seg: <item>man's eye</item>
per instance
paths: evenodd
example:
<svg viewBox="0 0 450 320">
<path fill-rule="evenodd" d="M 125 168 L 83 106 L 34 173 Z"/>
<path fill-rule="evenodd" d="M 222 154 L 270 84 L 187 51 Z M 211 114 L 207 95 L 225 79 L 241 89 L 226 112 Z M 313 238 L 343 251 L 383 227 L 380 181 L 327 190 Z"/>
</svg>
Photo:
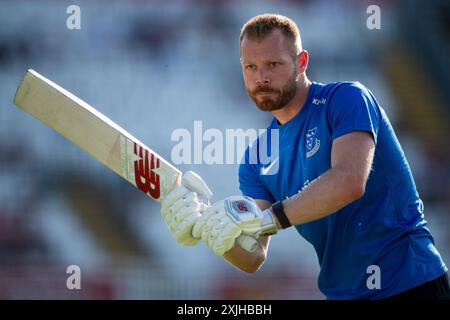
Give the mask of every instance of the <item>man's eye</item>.
<svg viewBox="0 0 450 320">
<path fill-rule="evenodd" d="M 272 69 L 273 68 L 279 65 L 279 62 L 270 62 L 269 65 Z"/>
<path fill-rule="evenodd" d="M 254 70 L 255 69 L 255 65 L 247 65 L 244 67 L 248 70 Z"/>
</svg>

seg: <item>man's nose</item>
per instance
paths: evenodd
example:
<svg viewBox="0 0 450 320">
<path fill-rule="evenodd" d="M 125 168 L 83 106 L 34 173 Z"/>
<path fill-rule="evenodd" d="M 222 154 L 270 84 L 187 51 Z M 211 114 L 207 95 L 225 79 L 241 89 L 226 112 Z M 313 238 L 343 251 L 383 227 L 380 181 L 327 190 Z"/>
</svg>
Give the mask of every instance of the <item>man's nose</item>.
<svg viewBox="0 0 450 320">
<path fill-rule="evenodd" d="M 259 68 L 258 70 L 256 84 L 259 86 L 265 86 L 270 85 L 270 80 L 268 76 L 267 70 L 263 67 Z"/>
<path fill-rule="evenodd" d="M 261 86 L 264 85 L 270 85 L 270 79 L 269 79 L 266 77 L 260 77 L 260 78 L 256 80 L 256 84 Z"/>
</svg>

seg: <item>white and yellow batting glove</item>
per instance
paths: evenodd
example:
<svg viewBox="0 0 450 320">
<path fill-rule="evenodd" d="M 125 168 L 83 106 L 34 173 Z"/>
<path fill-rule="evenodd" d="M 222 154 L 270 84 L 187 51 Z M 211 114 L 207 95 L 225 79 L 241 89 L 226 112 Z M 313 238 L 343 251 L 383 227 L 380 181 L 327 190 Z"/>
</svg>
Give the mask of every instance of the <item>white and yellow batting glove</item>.
<svg viewBox="0 0 450 320">
<path fill-rule="evenodd" d="M 261 212 L 253 198 L 242 196 L 232 196 L 216 203 L 211 207 L 205 210 L 195 223 L 192 232 L 194 238 L 200 238 L 213 250 L 215 254 L 221 256 L 226 252 L 233 248 L 237 239 L 242 235 L 246 235 L 256 239 L 262 236 L 274 234 L 277 232 L 276 220 L 270 208 Z"/>
<path fill-rule="evenodd" d="M 192 230 L 195 223 L 201 215 L 201 213 L 208 205 L 212 195 L 211 191 L 201 177 L 191 171 L 189 171 L 183 174 L 182 179 L 181 186 L 175 188 L 166 196 L 162 202 L 161 214 L 170 231 L 178 243 L 187 246 L 192 246 L 197 244 L 200 239 L 192 237 Z"/>
</svg>

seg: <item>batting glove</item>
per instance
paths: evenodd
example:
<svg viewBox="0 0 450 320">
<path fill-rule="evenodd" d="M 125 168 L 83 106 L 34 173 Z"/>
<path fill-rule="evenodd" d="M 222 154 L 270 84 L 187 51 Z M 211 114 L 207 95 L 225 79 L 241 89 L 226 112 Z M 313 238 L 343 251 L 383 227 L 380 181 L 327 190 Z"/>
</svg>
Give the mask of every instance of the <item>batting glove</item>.
<svg viewBox="0 0 450 320">
<path fill-rule="evenodd" d="M 215 254 L 221 256 L 234 247 L 237 238 L 241 235 L 247 235 L 256 239 L 262 236 L 274 234 L 277 232 L 276 220 L 270 208 L 261 212 L 256 203 L 252 198 L 241 196 L 232 196 L 216 203 L 211 207 L 205 210 L 201 216 L 195 223 L 192 233 L 194 238 L 200 238 L 213 250 Z"/>
<path fill-rule="evenodd" d="M 192 246 L 198 243 L 200 239 L 192 237 L 192 230 L 196 221 L 201 215 L 201 213 L 209 203 L 212 193 L 204 181 L 198 175 L 191 171 L 189 171 L 183 174 L 181 186 L 175 188 L 166 196 L 162 202 L 161 214 L 170 231 L 178 243 L 187 246 Z"/>
</svg>

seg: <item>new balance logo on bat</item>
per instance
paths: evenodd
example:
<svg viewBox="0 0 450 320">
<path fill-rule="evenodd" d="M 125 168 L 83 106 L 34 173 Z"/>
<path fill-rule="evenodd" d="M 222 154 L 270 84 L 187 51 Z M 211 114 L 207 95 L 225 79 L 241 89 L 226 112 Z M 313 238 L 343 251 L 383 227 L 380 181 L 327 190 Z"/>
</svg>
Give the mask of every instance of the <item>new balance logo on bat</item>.
<svg viewBox="0 0 450 320">
<path fill-rule="evenodd" d="M 159 159 L 152 154 L 149 155 L 149 151 L 138 145 L 134 142 L 134 154 L 139 157 L 139 160 L 135 160 L 134 164 L 135 182 L 137 187 L 142 191 L 147 194 L 148 193 L 151 197 L 155 199 L 159 199 L 160 195 L 160 177 L 154 170 L 160 167 L 160 163 Z"/>
<path fill-rule="evenodd" d="M 160 159 L 145 147 L 136 142 L 129 139 L 122 135 L 120 137 L 120 160 L 121 176 L 134 185 L 143 192 L 149 195 L 156 200 L 160 199 L 161 193 L 161 177 L 157 170 L 160 166 Z"/>
</svg>

